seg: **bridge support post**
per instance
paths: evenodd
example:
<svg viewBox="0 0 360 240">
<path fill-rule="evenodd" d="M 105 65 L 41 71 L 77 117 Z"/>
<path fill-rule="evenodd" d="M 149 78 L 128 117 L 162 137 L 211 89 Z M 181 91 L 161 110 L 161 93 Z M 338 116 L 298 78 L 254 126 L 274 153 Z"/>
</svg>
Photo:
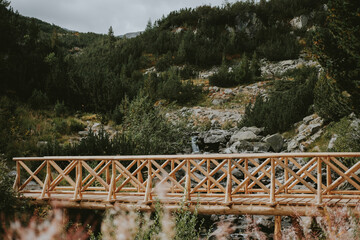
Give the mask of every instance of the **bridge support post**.
<svg viewBox="0 0 360 240">
<path fill-rule="evenodd" d="M 321 205 L 322 203 L 322 161 L 320 157 L 318 157 L 317 160 L 317 205 Z"/>
<path fill-rule="evenodd" d="M 191 200 L 190 196 L 191 188 L 191 184 L 190 171 L 191 173 L 190 161 L 188 158 L 186 161 L 186 171 L 185 188 L 185 196 L 184 201 L 187 202 L 185 201 L 189 201 Z"/>
<path fill-rule="evenodd" d="M 151 195 L 152 187 L 152 167 L 151 160 L 147 160 L 148 162 L 148 176 L 147 183 L 146 187 L 145 198 L 144 200 L 145 204 L 150 204 L 152 199 Z"/>
<path fill-rule="evenodd" d="M 231 198 L 232 190 L 232 178 L 231 180 L 232 174 L 231 175 L 232 165 L 231 159 L 228 159 L 228 163 L 227 180 L 226 190 L 225 199 L 225 203 L 226 205 L 230 205 L 232 201 L 232 196 Z"/>
<path fill-rule="evenodd" d="M 275 220 L 274 235 L 274 240 L 280 240 L 282 239 L 281 228 L 281 216 L 275 216 Z"/>
<path fill-rule="evenodd" d="M 275 162 L 274 158 L 271 158 L 271 180 L 270 197 L 270 205 L 275 205 Z"/>
</svg>

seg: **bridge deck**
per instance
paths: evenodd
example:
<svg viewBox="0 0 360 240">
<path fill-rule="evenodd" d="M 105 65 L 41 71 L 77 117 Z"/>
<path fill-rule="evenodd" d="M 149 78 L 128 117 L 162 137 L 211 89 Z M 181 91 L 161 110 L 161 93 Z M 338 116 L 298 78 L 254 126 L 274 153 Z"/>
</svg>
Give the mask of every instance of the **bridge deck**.
<svg viewBox="0 0 360 240">
<path fill-rule="evenodd" d="M 196 155 L 152 156 L 61 157 L 27 158 L 15 158 L 17 165 L 17 176 L 14 187 L 23 197 L 31 199 L 37 203 L 54 202 L 59 206 L 68 207 L 98 209 L 110 208 L 115 205 L 127 209 L 152 210 L 157 199 L 163 203 L 165 208 L 176 209 L 180 207 L 182 202 L 190 204 L 192 208 L 196 207 L 200 213 L 209 214 L 217 213 L 222 214 L 301 215 L 309 215 L 315 211 L 322 211 L 323 206 L 344 206 L 353 208 L 360 204 L 360 178 L 358 174 L 360 167 L 360 161 L 349 168 L 345 166 L 346 159 L 360 157 L 360 153 L 300 153 L 298 154 L 260 154 Z M 38 190 L 28 190 L 30 181 L 36 182 Z"/>
</svg>

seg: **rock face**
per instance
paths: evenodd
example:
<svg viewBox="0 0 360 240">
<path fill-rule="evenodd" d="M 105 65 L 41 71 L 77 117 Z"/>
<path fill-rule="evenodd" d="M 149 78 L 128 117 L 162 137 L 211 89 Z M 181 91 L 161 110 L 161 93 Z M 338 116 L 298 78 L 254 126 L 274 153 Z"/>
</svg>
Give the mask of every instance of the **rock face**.
<svg viewBox="0 0 360 240">
<path fill-rule="evenodd" d="M 256 13 L 246 12 L 244 15 L 236 17 L 236 24 L 235 29 L 238 33 L 239 32 L 241 31 L 246 33 L 251 38 L 255 36 L 256 32 L 262 28 L 263 26 L 262 21 L 257 17 Z"/>
<path fill-rule="evenodd" d="M 286 60 L 274 63 L 263 60 L 261 64 L 261 68 L 262 76 L 268 77 L 270 76 L 277 75 L 281 75 L 285 73 L 286 71 L 302 67 L 303 66 L 317 67 L 320 68 L 320 66 L 317 62 L 313 61 L 308 61 L 301 58 L 293 60 Z"/>
<path fill-rule="evenodd" d="M 255 127 L 244 127 L 239 130 L 238 128 L 234 128 L 227 130 L 213 129 L 199 134 L 198 139 L 200 150 L 218 153 L 218 152 L 223 153 L 229 154 L 234 153 L 258 152 L 281 151 L 283 146 L 283 137 L 279 134 L 275 134 L 264 138 L 261 134 L 264 129 Z"/>
<path fill-rule="evenodd" d="M 300 126 L 296 129 L 297 135 L 292 139 L 288 142 L 287 151 L 291 152 L 294 151 L 305 151 L 309 145 L 315 141 L 318 137 L 320 137 L 323 131 L 321 127 L 322 127 L 324 122 L 322 118 L 315 114 L 312 114 L 312 115 L 305 117 L 302 122 L 300 122 L 294 125 L 298 125 Z"/>
<path fill-rule="evenodd" d="M 204 149 L 206 151 L 217 151 L 220 147 L 225 146 L 227 141 L 230 139 L 232 132 L 224 130 L 216 129 L 211 129 L 211 130 L 199 134 L 198 141 L 200 148 Z"/>
<path fill-rule="evenodd" d="M 281 134 L 277 133 L 278 134 L 274 134 L 265 138 L 264 141 L 265 142 L 269 144 L 274 152 L 280 152 L 282 150 L 284 143 L 283 136 L 282 138 Z"/>
<path fill-rule="evenodd" d="M 293 18 L 290 22 L 291 26 L 295 29 L 301 29 L 305 27 L 306 27 L 307 24 L 309 19 L 308 18 L 307 16 L 303 15 L 301 15 L 301 16 Z"/>
<path fill-rule="evenodd" d="M 242 131 L 240 130 L 232 136 L 231 135 L 230 144 L 231 144 L 238 141 L 248 140 L 249 141 L 256 141 L 258 136 L 251 131 Z"/>
</svg>

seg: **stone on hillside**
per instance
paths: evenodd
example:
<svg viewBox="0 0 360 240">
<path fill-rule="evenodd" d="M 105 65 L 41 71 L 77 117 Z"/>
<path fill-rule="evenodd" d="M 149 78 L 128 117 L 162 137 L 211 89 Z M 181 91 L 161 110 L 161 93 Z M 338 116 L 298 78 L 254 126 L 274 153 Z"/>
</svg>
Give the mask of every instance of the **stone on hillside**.
<svg viewBox="0 0 360 240">
<path fill-rule="evenodd" d="M 303 118 L 303 124 L 307 125 L 310 121 L 314 120 L 317 116 L 316 114 L 312 114 L 312 115 L 307 116 Z"/>
<path fill-rule="evenodd" d="M 240 132 L 241 131 L 246 132 L 244 131 L 249 131 L 253 132 L 256 136 L 257 135 L 261 134 L 264 130 L 264 128 L 258 128 L 254 126 L 250 127 L 245 127 L 241 128 Z"/>
<path fill-rule="evenodd" d="M 274 152 L 280 152 L 282 149 L 284 142 L 283 137 L 278 133 L 274 134 L 270 136 L 267 136 L 264 140 L 264 142 L 269 143 Z"/>
<path fill-rule="evenodd" d="M 307 25 L 308 21 L 308 17 L 304 15 L 301 15 L 301 16 L 293 18 L 290 22 L 291 26 L 296 29 L 301 29 L 305 27 Z"/>
<path fill-rule="evenodd" d="M 227 101 L 224 99 L 214 99 L 212 102 L 212 104 L 216 106 L 221 105 Z"/>
<path fill-rule="evenodd" d="M 230 140 L 230 144 L 231 144 L 238 141 L 245 140 L 252 141 L 256 141 L 258 137 L 257 137 L 256 133 L 255 135 L 252 131 L 240 131 L 238 132 L 232 136 Z"/>
<path fill-rule="evenodd" d="M 252 152 L 254 150 L 254 146 L 253 144 L 249 142 L 244 140 L 240 140 L 232 144 L 229 149 L 231 153 L 237 153 L 248 152 Z"/>
<path fill-rule="evenodd" d="M 38 141 L 36 145 L 38 148 L 44 147 L 48 145 L 48 142 L 46 141 Z"/>
<path fill-rule="evenodd" d="M 253 151 L 256 152 L 268 152 L 270 149 L 271 145 L 269 143 L 256 142 L 252 143 L 253 145 Z"/>
<path fill-rule="evenodd" d="M 231 132 L 225 130 L 215 129 L 214 130 L 210 130 L 207 132 L 200 134 L 199 138 L 203 138 L 203 141 L 205 144 L 210 143 L 226 143 L 229 138 L 231 134 Z"/>
</svg>

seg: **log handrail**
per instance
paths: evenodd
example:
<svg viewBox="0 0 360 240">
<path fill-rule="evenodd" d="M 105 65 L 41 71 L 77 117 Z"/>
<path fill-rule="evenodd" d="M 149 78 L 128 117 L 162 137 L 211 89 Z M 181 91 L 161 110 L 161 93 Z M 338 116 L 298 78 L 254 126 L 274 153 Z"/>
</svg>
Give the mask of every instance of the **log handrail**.
<svg viewBox="0 0 360 240">
<path fill-rule="evenodd" d="M 165 196 L 165 201 L 170 201 L 172 197 L 180 196 L 184 201 L 195 202 L 198 197 L 210 200 L 214 198 L 223 199 L 213 204 L 228 206 L 239 203 L 243 198 L 266 199 L 264 203 L 273 206 L 284 203 L 284 199 L 291 199 L 296 198 L 311 199 L 307 202 L 322 206 L 325 199 L 360 198 L 360 177 L 357 172 L 360 168 L 360 161 L 352 166 L 345 167 L 342 158 L 360 158 L 360 153 L 349 152 L 343 153 L 325 153 L 270 153 L 246 154 L 170 155 L 120 156 L 57 156 L 35 157 L 17 157 L 13 159 L 16 163 L 17 173 L 14 189 L 26 197 L 34 197 L 39 200 L 51 199 L 62 196 L 63 200 L 115 202 L 122 196 L 140 196 L 144 204 L 151 204 L 160 195 L 156 189 L 156 185 L 168 183 Z M 38 185 L 36 190 L 31 190 L 28 185 L 34 179 Z M 343 189 L 344 182 L 348 184 L 351 188 Z M 105 196 L 104 198 L 93 196 Z"/>
</svg>

